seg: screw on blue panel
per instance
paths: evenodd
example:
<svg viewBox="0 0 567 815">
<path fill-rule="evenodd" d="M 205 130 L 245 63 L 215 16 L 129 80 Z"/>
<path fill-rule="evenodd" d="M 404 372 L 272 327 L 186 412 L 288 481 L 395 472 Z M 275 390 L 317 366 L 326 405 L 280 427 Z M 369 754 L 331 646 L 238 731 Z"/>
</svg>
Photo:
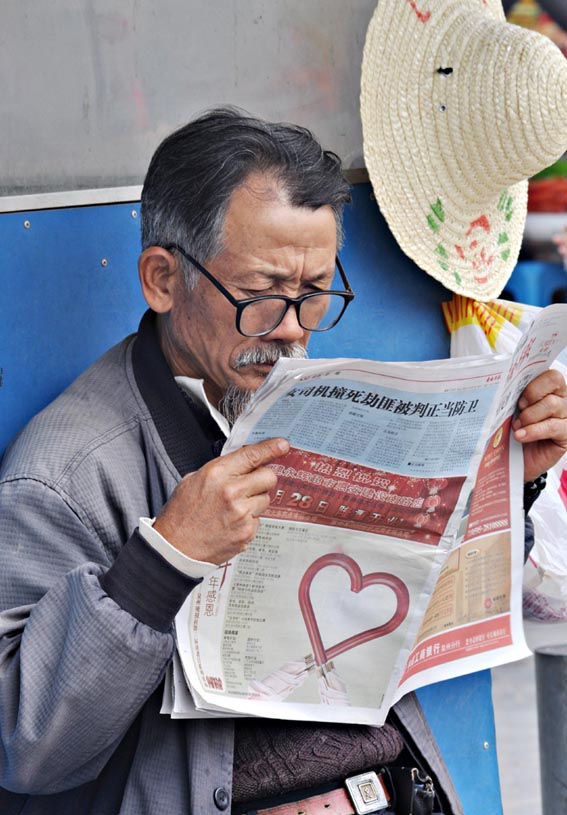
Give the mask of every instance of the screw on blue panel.
<svg viewBox="0 0 567 815">
<path fill-rule="evenodd" d="M 137 210 L 132 210 L 131 214 L 132 218 L 136 219 L 138 214 Z"/>
<path fill-rule="evenodd" d="M 29 220 L 25 220 L 23 224 L 25 229 L 29 229 L 31 225 Z"/>
<path fill-rule="evenodd" d="M 108 260 L 105 258 L 104 257 L 101 261 L 101 265 L 104 267 L 106 267 L 108 264 Z"/>
</svg>

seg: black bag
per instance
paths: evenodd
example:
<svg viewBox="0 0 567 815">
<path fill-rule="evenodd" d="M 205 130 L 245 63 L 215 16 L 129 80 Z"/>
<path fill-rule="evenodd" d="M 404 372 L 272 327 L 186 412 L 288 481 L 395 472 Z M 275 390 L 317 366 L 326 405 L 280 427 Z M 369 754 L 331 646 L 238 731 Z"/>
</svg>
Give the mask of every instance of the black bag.
<svg viewBox="0 0 567 815">
<path fill-rule="evenodd" d="M 420 769 L 415 767 L 397 766 L 391 766 L 382 768 L 386 783 L 390 791 L 391 797 L 390 808 L 398 815 L 433 815 L 436 796 L 434 784 L 430 776 Z"/>
</svg>

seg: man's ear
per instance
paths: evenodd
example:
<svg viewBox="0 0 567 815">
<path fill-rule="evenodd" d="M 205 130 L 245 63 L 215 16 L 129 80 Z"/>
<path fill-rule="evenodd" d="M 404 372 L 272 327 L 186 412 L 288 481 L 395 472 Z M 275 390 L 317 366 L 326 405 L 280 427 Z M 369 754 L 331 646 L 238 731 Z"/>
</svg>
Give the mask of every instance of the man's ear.
<svg viewBox="0 0 567 815">
<path fill-rule="evenodd" d="M 171 309 L 173 302 L 173 296 L 178 267 L 177 261 L 171 253 L 160 247 L 152 246 L 143 251 L 139 258 L 138 269 L 143 295 L 149 307 L 157 313 L 166 313 Z"/>
</svg>

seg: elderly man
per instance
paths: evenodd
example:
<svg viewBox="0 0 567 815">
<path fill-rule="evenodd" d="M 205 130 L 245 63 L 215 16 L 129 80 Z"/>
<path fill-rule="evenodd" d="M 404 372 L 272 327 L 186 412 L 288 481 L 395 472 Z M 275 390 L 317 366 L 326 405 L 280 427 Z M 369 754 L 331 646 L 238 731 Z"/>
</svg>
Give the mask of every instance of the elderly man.
<svg viewBox="0 0 567 815">
<path fill-rule="evenodd" d="M 315 781 L 338 787 L 346 774 L 393 761 L 404 748 L 401 732 L 436 776 L 446 812 L 459 807 L 416 702 L 398 706 L 392 723 L 380 728 L 312 726 L 250 720 L 214 719 L 174 721 L 160 714 L 163 678 L 173 652 L 172 622 L 188 593 L 212 569 L 245 549 L 255 532 L 276 478 L 267 464 L 289 449 L 285 439 L 267 440 L 221 458 L 217 456 L 230 423 L 280 356 L 303 356 L 311 331 L 333 328 L 352 296 L 344 271 L 334 283 L 343 205 L 350 199 L 337 156 L 323 150 L 307 130 L 257 121 L 232 109 L 209 112 L 167 138 L 152 159 L 142 194 L 143 251 L 139 261 L 141 285 L 149 307 L 137 333 L 110 350 L 23 431 L 6 455 L 0 475 L 1 580 L 0 648 L 0 811 L 6 815 L 206 815 L 257 810 L 256 799 L 306 787 Z M 556 461 L 567 447 L 566 392 L 564 380 L 550 371 L 527 388 L 515 432 L 525 446 L 526 479 L 532 479 Z"/>
</svg>

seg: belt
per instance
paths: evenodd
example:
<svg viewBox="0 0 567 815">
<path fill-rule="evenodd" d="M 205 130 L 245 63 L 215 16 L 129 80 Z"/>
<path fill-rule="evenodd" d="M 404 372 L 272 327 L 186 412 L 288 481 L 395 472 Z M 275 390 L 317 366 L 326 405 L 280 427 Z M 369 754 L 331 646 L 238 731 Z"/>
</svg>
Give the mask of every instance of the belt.
<svg viewBox="0 0 567 815">
<path fill-rule="evenodd" d="M 344 782 L 346 787 L 341 787 L 325 793 L 308 797 L 295 802 L 282 804 L 277 806 L 257 810 L 255 815 L 364 815 L 385 810 L 389 803 L 389 796 L 382 779 L 374 772 L 368 772 L 348 778 Z"/>
<path fill-rule="evenodd" d="M 379 774 L 373 771 L 346 778 L 343 786 L 291 802 L 278 803 L 274 806 L 264 804 L 252 809 L 238 809 L 248 815 L 364 815 L 394 813 L 398 815 L 435 815 L 433 808 L 437 800 L 432 778 L 418 768 L 389 766 L 382 769 Z M 388 783 L 387 787 L 384 780 L 386 776 Z"/>
</svg>

